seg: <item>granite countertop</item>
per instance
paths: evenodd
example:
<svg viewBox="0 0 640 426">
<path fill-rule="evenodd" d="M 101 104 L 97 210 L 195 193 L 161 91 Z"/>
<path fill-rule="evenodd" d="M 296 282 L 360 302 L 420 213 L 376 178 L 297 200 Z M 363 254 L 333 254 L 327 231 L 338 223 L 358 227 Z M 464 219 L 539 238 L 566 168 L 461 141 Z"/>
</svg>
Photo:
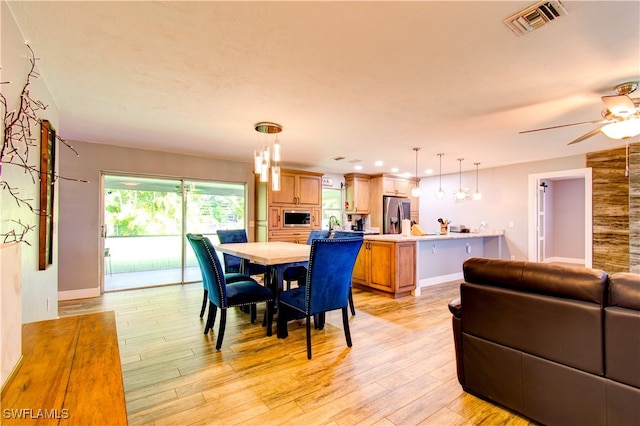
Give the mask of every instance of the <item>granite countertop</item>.
<svg viewBox="0 0 640 426">
<path fill-rule="evenodd" d="M 399 234 L 369 235 L 365 235 L 363 239 L 367 240 L 390 241 L 396 242 L 413 241 L 425 241 L 446 240 L 459 239 L 480 238 L 504 236 L 504 230 L 498 230 L 493 232 L 473 233 L 449 233 L 445 235 L 433 235 L 415 236 L 413 235 L 405 237 Z"/>
</svg>

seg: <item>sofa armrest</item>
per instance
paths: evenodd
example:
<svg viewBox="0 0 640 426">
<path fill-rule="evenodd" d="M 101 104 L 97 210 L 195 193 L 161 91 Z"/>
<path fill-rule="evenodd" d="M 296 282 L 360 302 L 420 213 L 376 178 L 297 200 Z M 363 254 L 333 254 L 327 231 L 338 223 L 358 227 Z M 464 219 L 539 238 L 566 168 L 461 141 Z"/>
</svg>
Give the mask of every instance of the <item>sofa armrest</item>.
<svg viewBox="0 0 640 426">
<path fill-rule="evenodd" d="M 453 315 L 455 317 L 459 319 L 461 318 L 462 310 L 461 302 L 461 298 L 458 297 L 458 298 L 451 300 L 448 305 L 449 310 Z"/>
</svg>

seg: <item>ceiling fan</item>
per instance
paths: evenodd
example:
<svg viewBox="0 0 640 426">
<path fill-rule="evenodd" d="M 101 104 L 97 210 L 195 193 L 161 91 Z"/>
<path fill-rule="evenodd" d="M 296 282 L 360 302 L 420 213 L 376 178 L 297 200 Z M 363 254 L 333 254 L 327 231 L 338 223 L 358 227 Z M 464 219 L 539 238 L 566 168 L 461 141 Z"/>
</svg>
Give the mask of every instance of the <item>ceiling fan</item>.
<svg viewBox="0 0 640 426">
<path fill-rule="evenodd" d="M 585 124 L 600 124 L 598 127 L 568 143 L 568 145 L 578 143 L 601 132 L 613 139 L 626 139 L 640 134 L 640 98 L 632 98 L 628 96 L 638 88 L 638 82 L 628 82 L 615 86 L 616 95 L 601 97 L 604 104 L 602 112 L 602 119 L 574 123 L 529 130 L 519 132 L 520 134 Z"/>
</svg>

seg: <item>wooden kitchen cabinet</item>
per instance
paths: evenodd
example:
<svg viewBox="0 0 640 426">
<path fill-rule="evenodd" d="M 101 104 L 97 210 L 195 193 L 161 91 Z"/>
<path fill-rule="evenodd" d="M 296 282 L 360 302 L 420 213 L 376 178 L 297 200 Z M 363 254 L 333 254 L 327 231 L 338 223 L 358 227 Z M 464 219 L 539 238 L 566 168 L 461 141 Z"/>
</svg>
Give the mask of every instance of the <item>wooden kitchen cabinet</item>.
<svg viewBox="0 0 640 426">
<path fill-rule="evenodd" d="M 400 178 L 385 176 L 383 176 L 383 195 L 403 197 L 408 197 L 410 193 L 410 183 L 408 180 Z"/>
<path fill-rule="evenodd" d="M 269 189 L 269 205 L 295 206 L 320 206 L 322 199 L 322 188 L 321 184 L 322 174 L 281 169 L 281 191 L 275 191 Z"/>
<path fill-rule="evenodd" d="M 283 241 L 305 243 L 309 234 L 312 229 L 320 229 L 322 225 L 322 173 L 281 169 L 281 191 L 272 191 L 270 183 L 260 182 L 257 176 L 255 183 L 255 226 L 254 235 L 255 241 Z M 308 225 L 290 227 L 284 226 L 284 211 L 310 212 L 310 220 Z"/>
<path fill-rule="evenodd" d="M 269 231 L 269 241 L 290 242 L 300 244 L 306 244 L 308 238 L 311 231 L 309 230 L 283 230 L 279 231 Z"/>
<path fill-rule="evenodd" d="M 370 210 L 370 175 L 352 173 L 345 175 L 345 212 L 348 214 L 368 214 Z"/>
<path fill-rule="evenodd" d="M 416 270 L 415 266 L 416 254 L 416 241 L 408 241 L 396 242 L 372 240 L 365 239 L 355 264 L 352 279 L 354 286 L 388 295 L 395 298 L 410 294 L 416 287 Z"/>
</svg>

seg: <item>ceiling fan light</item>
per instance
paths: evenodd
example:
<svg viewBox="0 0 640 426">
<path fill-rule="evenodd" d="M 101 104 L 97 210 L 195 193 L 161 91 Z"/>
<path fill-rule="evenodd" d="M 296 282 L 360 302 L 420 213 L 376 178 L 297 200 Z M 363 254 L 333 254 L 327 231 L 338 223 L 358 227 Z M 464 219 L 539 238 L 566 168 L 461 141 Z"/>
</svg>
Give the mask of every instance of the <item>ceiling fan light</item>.
<svg viewBox="0 0 640 426">
<path fill-rule="evenodd" d="M 614 139 L 623 139 L 633 137 L 640 134 L 640 117 L 636 117 L 629 119 L 620 121 L 606 125 L 600 130 L 608 137 Z"/>
</svg>

